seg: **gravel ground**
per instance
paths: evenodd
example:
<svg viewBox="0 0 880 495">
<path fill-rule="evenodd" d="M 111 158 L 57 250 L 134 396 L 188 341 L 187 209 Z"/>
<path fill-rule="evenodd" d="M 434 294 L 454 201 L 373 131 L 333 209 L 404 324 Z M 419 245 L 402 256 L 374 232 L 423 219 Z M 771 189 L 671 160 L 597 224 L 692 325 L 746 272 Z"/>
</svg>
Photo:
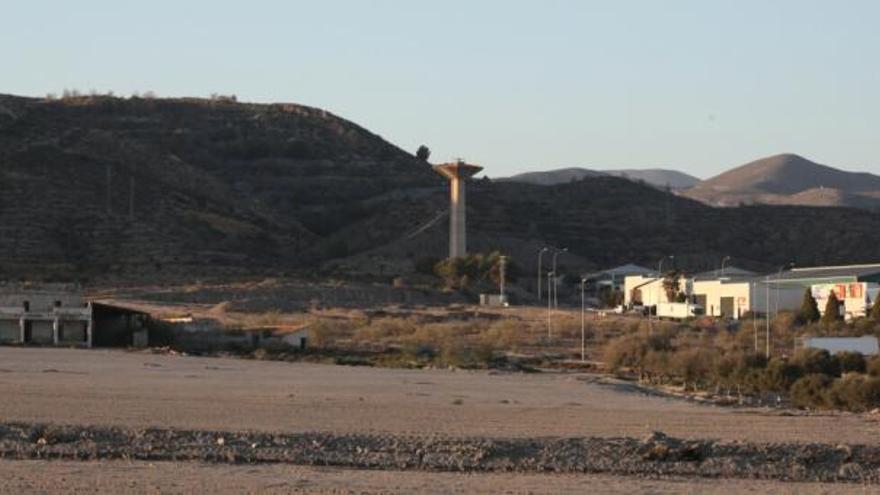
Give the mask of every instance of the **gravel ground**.
<svg viewBox="0 0 880 495">
<path fill-rule="evenodd" d="M 184 357 L 113 351 L 0 347 L 0 421 L 8 421 L 196 429 L 304 432 L 418 434 L 429 432 L 460 437 L 626 437 L 640 438 L 656 429 L 675 437 L 770 442 L 880 443 L 880 429 L 872 416 L 845 414 L 817 416 L 783 415 L 775 411 L 715 407 L 641 394 L 624 385 L 600 385 L 589 375 L 534 374 L 383 369 L 215 358 Z"/>
<path fill-rule="evenodd" d="M 473 474 L 403 471 L 377 471 L 286 465 L 225 465 L 194 463 L 107 461 L 87 462 L 46 461 L 2 461 L 0 465 L 0 493 L 12 493 L 24 495 L 54 493 L 92 493 L 177 494 L 210 493 L 220 495 L 246 493 L 275 494 L 289 493 L 378 494 L 398 493 L 443 494 L 453 493 L 566 494 L 596 493 L 618 495 L 648 495 L 701 494 L 731 495 L 739 493 L 785 495 L 866 495 L 875 492 L 876 487 L 847 484 L 789 483 L 761 480 L 730 480 L 665 478 L 655 479 L 601 475 L 529 474 L 510 473 L 498 474 Z"/>
<path fill-rule="evenodd" d="M 0 458 L 13 460 L 56 459 L 89 461 L 118 459 L 148 461 L 203 462 L 234 464 L 259 464 L 276 463 L 378 470 L 544 473 L 606 473 L 618 475 L 704 477 L 862 483 L 880 484 L 880 447 L 814 444 L 768 444 L 671 439 L 658 431 L 644 439 L 622 438 L 534 438 L 530 439 L 456 438 L 447 437 L 312 433 L 271 433 L 92 427 L 20 424 L 0 424 Z"/>
</svg>

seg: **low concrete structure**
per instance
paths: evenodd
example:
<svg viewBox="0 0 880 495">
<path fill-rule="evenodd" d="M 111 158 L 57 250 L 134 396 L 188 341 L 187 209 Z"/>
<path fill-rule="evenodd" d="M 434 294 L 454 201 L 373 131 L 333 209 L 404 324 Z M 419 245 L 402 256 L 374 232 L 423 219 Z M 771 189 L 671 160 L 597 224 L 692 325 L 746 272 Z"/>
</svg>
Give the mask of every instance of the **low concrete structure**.
<svg viewBox="0 0 880 495">
<path fill-rule="evenodd" d="M 96 346 L 124 346 L 147 345 L 147 322 L 150 315 L 136 310 L 87 301 L 74 285 L 50 284 L 38 286 L 20 284 L 0 286 L 0 344 L 22 344 L 91 347 Z"/>
<path fill-rule="evenodd" d="M 864 336 L 862 337 L 815 337 L 803 339 L 803 347 L 808 348 L 823 349 L 832 354 L 840 352 L 857 352 L 866 355 L 876 355 L 880 354 L 880 348 L 877 337 L 871 336 Z"/>
</svg>

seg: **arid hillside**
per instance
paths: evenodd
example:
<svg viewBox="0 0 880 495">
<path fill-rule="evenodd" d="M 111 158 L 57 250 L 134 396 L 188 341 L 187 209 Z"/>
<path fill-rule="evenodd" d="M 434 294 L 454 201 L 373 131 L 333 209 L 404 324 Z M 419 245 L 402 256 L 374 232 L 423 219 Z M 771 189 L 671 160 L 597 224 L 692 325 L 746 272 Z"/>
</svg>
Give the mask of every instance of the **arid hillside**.
<svg viewBox="0 0 880 495">
<path fill-rule="evenodd" d="M 816 163 L 794 154 L 781 154 L 754 161 L 711 178 L 684 192 L 685 196 L 717 206 L 734 206 L 742 204 L 782 204 L 816 206 L 844 206 L 873 209 L 880 208 L 880 176 L 868 173 L 849 172 Z"/>
<path fill-rule="evenodd" d="M 335 253 L 321 239 L 381 207 L 386 193 L 440 183 L 426 164 L 363 129 L 325 111 L 296 105 L 242 105 L 228 100 L 76 97 L 50 101 L 0 95 L 0 210 L 2 271 L 8 274 L 102 274 L 225 272 L 286 271 Z"/>
<path fill-rule="evenodd" d="M 53 100 L 0 96 L 0 266 L 0 277 L 118 281 L 301 275 L 348 277 L 361 274 L 382 282 L 417 271 L 419 263 L 447 255 L 447 185 L 429 165 L 355 124 L 318 109 L 289 104 L 258 105 L 237 103 L 228 99 L 161 99 L 88 96 Z M 759 269 L 794 260 L 800 265 L 874 261 L 880 239 L 880 217 L 864 210 L 770 206 L 718 209 L 636 182 L 603 175 L 550 186 L 478 178 L 468 186 L 469 247 L 473 251 L 502 250 L 530 274 L 536 252 L 546 244 L 570 248 L 562 261 L 572 272 L 633 262 L 653 265 L 659 258 L 673 253 L 682 268 L 713 269 L 723 256 L 733 256 L 739 265 Z"/>
</svg>

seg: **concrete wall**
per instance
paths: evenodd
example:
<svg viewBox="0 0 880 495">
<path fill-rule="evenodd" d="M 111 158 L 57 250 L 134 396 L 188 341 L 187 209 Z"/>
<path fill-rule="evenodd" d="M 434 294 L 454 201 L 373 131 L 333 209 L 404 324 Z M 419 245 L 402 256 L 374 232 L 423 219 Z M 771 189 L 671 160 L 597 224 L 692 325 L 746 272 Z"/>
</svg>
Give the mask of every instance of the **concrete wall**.
<svg viewBox="0 0 880 495">
<path fill-rule="evenodd" d="M 16 343 L 20 342 L 21 335 L 20 332 L 20 325 L 18 320 L 0 320 L 0 343 Z"/>
</svg>

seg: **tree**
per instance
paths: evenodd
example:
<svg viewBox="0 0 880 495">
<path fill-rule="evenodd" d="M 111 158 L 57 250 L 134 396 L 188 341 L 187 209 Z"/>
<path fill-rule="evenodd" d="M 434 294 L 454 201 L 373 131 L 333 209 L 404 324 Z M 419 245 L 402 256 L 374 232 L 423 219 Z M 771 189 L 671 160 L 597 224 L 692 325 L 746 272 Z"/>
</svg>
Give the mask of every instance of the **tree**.
<svg viewBox="0 0 880 495">
<path fill-rule="evenodd" d="M 840 304 L 835 293 L 831 290 L 827 301 L 824 315 L 822 317 L 822 322 L 826 324 L 832 324 L 842 319 L 840 312 Z"/>
<path fill-rule="evenodd" d="M 801 307 L 798 313 L 799 320 L 803 323 L 812 323 L 818 321 L 820 318 L 820 313 L 818 309 L 818 305 L 815 299 L 812 295 L 811 289 L 807 288 L 805 291 Z"/>
<path fill-rule="evenodd" d="M 870 316 L 873 320 L 880 321 L 880 292 L 875 296 L 875 300 L 870 311 Z"/>
<path fill-rule="evenodd" d="M 430 156 L 430 150 L 426 145 L 421 145 L 417 150 L 416 154 L 416 158 L 422 161 L 426 161 L 427 162 Z"/>
</svg>

